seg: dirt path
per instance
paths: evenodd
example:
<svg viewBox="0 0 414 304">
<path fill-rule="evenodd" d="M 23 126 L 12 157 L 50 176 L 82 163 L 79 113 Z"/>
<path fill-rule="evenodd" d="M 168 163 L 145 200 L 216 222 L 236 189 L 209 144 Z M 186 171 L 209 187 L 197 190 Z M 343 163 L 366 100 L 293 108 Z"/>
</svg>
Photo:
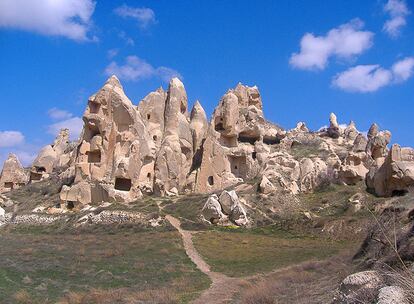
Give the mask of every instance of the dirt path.
<svg viewBox="0 0 414 304">
<path fill-rule="evenodd" d="M 192 231 L 182 230 L 180 221 L 176 218 L 170 215 L 166 215 L 166 219 L 178 230 L 182 237 L 186 253 L 195 264 L 199 270 L 208 275 L 212 282 L 210 288 L 203 292 L 198 299 L 192 302 L 195 304 L 203 304 L 207 303 L 212 304 L 217 304 L 226 303 L 231 300 L 233 295 L 240 290 L 242 284 L 246 283 L 246 280 L 242 278 L 232 278 L 220 273 L 211 271 L 209 266 L 200 255 L 195 248 L 192 239 Z"/>
</svg>

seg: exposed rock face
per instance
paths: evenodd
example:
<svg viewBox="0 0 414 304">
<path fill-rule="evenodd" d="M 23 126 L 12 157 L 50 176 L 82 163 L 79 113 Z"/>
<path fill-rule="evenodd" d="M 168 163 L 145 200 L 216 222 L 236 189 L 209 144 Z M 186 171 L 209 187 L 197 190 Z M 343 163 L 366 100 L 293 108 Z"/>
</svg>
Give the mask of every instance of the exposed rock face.
<svg viewBox="0 0 414 304">
<path fill-rule="evenodd" d="M 216 194 L 212 194 L 207 200 L 202 210 L 202 219 L 212 224 L 220 224 L 224 225 L 229 223 L 228 220 L 239 226 L 247 226 L 249 222 L 245 208 L 234 190 L 230 191 L 223 190 L 219 198 Z"/>
<path fill-rule="evenodd" d="M 204 220 L 208 222 L 213 224 L 217 224 L 226 220 L 227 216 L 222 212 L 222 209 L 217 196 L 216 194 L 212 194 L 207 200 L 201 212 L 201 215 Z"/>
<path fill-rule="evenodd" d="M 365 177 L 369 170 L 370 162 L 366 153 L 364 152 L 350 152 L 344 161 L 340 168 L 339 173 L 339 179 L 344 183 L 348 185 L 353 185 L 365 179 Z"/>
<path fill-rule="evenodd" d="M 200 170 L 197 177 L 196 192 L 208 192 L 224 188 L 252 178 L 258 174 L 272 145 L 277 145 L 285 133 L 278 127 L 266 121 L 263 116 L 261 98 L 257 87 L 249 87 L 239 84 L 236 88 L 227 92 L 222 98 L 219 105 L 214 111 L 203 147 L 203 155 Z"/>
<path fill-rule="evenodd" d="M 378 196 L 389 196 L 402 194 L 407 191 L 410 187 L 414 187 L 414 149 L 410 148 L 402 148 L 398 145 L 394 144 L 389 152 L 387 157 L 384 162 L 379 168 L 375 166 L 371 167 L 366 179 L 367 187 L 375 192 Z"/>
<path fill-rule="evenodd" d="M 164 91 L 162 87 L 153 92 L 149 93 L 139 104 L 137 108 L 140 114 L 148 132 L 158 150 L 160 148 L 164 134 L 164 119 L 165 103 L 167 96 L 167 92 Z"/>
<path fill-rule="evenodd" d="M 191 169 L 193 157 L 193 137 L 190 126 L 190 121 L 187 109 L 187 95 L 183 84 L 178 78 L 174 78 L 170 83 L 167 95 L 165 110 L 164 135 L 163 141 L 160 150 L 157 154 L 155 166 L 155 193 L 163 195 L 172 188 L 176 188 L 180 192 L 185 191 L 187 176 Z"/>
<path fill-rule="evenodd" d="M 140 114 L 124 93 L 121 85 L 116 77 L 112 76 L 98 92 L 89 98 L 88 105 L 83 117 L 84 125 L 79 144 L 75 167 L 75 184 L 71 187 L 63 187 L 61 194 L 61 200 L 85 203 L 107 201 L 132 201 L 141 196 L 143 191 L 152 191 L 153 187 L 154 168 L 156 147 L 154 141 L 150 136 Z"/>
<path fill-rule="evenodd" d="M 52 145 L 47 145 L 41 150 L 36 158 L 33 162 L 30 171 L 30 181 L 35 182 L 49 176 L 54 170 L 58 168 L 65 169 L 70 165 L 74 158 L 74 146 L 71 146 L 69 140 L 69 129 L 61 129 L 54 142 Z"/>
<path fill-rule="evenodd" d="M 329 118 L 330 124 L 327 130 L 328 137 L 329 136 L 333 138 L 337 138 L 341 135 L 340 130 L 339 124 L 338 124 L 336 115 L 333 113 L 331 113 Z"/>
<path fill-rule="evenodd" d="M 2 171 L 0 177 L 0 193 L 9 191 L 18 188 L 27 184 L 28 180 L 28 176 L 16 155 L 12 154 L 9 154 L 8 159 L 4 162 Z"/>
<path fill-rule="evenodd" d="M 338 296 L 334 301 L 334 303 L 339 304 L 349 304 L 366 303 L 370 303 L 375 299 L 378 292 L 378 289 L 384 285 L 384 281 L 380 274 L 376 271 L 364 271 L 362 272 L 354 273 L 345 278 L 340 285 L 339 290 Z"/>
<path fill-rule="evenodd" d="M 32 180 L 41 179 L 58 168 L 65 168 L 59 176 L 66 179 L 74 177 L 74 184 L 62 187 L 61 200 L 81 203 L 120 202 L 133 202 L 146 193 L 171 196 L 193 192 L 208 193 L 259 178 L 258 191 L 265 195 L 272 195 L 281 191 L 288 194 L 296 194 L 300 192 L 310 192 L 327 182 L 354 184 L 364 179 L 367 173 L 373 181 L 376 170 L 371 167 L 379 168 L 383 165 L 391 135 L 388 131 L 379 131 L 377 124 L 371 126 L 368 139 L 356 129 L 355 123 L 351 121 L 346 128 L 339 127 L 335 113 L 331 113 L 329 127 L 317 132 L 310 132 L 304 123 L 298 123 L 295 128 L 287 132 L 266 120 L 263 114 L 261 97 L 257 86 L 250 87 L 239 84 L 222 97 L 209 122 L 201 105 L 197 100 L 189 114 L 187 95 L 183 83 L 177 78 L 171 79 L 167 92 L 160 88 L 149 94 L 136 106 L 129 100 L 117 78 L 113 75 L 98 92 L 89 98 L 88 106 L 84 114 L 84 128 L 76 149 L 68 143 L 67 130 L 63 130 L 53 145 L 45 146 L 33 164 L 31 172 Z M 405 176 L 402 183 L 406 186 L 411 183 Z M 225 210 L 224 215 L 231 217 L 231 211 Z M 235 217 L 229 219 L 236 221 Z"/>
</svg>

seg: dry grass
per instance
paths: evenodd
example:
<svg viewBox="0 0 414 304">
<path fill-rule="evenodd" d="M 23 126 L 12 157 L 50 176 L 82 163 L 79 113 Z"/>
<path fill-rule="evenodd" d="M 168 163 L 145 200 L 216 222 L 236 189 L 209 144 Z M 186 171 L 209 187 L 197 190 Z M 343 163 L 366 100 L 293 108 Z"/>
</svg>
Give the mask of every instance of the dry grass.
<svg viewBox="0 0 414 304">
<path fill-rule="evenodd" d="M 113 304 L 111 303 L 126 304 L 144 303 L 153 304 L 173 304 L 178 303 L 179 300 L 173 290 L 166 289 L 154 290 L 148 290 L 140 292 L 134 292 L 124 289 L 103 290 L 99 289 L 94 289 L 90 291 L 83 293 L 70 292 L 57 302 L 59 304 Z"/>
<path fill-rule="evenodd" d="M 29 293 L 25 290 L 18 290 L 13 296 L 13 300 L 17 303 L 24 304 L 28 304 L 33 303 L 31 299 L 32 298 Z"/>
<path fill-rule="evenodd" d="M 240 294 L 240 300 L 236 303 L 247 304 L 275 304 L 294 303 L 298 304 L 323 303 L 330 303 L 333 297 L 335 289 L 339 283 L 351 270 L 349 254 L 341 254 L 343 255 L 333 257 L 324 261 L 312 261 L 284 270 L 279 273 L 272 274 L 261 280 L 253 283 L 249 286 Z"/>
<path fill-rule="evenodd" d="M 209 286 L 209 278 L 200 272 L 185 254 L 181 239 L 177 232 L 143 232 L 139 233 L 115 230 L 110 234 L 104 233 L 64 234 L 42 233 L 28 233 L 28 229 L 23 232 L 0 232 L 0 241 L 3 245 L 0 249 L 0 303 L 56 303 L 59 299 L 65 303 L 134 303 L 132 299 L 143 299 L 142 303 L 167 303 L 184 302 L 192 299 Z M 150 302 L 153 297 L 155 302 Z"/>
</svg>

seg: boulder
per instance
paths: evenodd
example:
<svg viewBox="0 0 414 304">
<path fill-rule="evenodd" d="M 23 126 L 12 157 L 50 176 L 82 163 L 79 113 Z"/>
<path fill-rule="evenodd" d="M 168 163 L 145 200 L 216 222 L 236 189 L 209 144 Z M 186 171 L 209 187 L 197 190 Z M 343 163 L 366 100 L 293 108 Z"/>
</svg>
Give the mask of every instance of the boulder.
<svg viewBox="0 0 414 304">
<path fill-rule="evenodd" d="M 202 209 L 201 213 L 202 219 L 212 224 L 217 224 L 222 221 L 226 219 L 226 217 L 222 211 L 221 206 L 218 200 L 218 196 L 216 194 L 212 194 L 207 200 L 205 204 Z"/>
<path fill-rule="evenodd" d="M 239 199 L 235 191 L 233 190 L 230 191 L 224 190 L 221 194 L 219 198 L 219 201 L 222 209 L 225 214 L 230 215 L 233 207 L 234 205 L 239 204 Z"/>
<path fill-rule="evenodd" d="M 360 181 L 364 180 L 369 170 L 370 162 L 365 152 L 353 153 L 355 152 L 350 152 L 339 169 L 338 174 L 339 180 L 344 183 L 348 185 L 354 185 Z"/>
<path fill-rule="evenodd" d="M 395 286 L 387 286 L 380 289 L 378 295 L 378 299 L 377 304 L 408 304 L 409 302 L 404 293 L 404 291 L 401 287 Z"/>
<path fill-rule="evenodd" d="M 307 158 L 303 158 L 300 163 L 300 175 L 298 183 L 299 187 L 302 192 L 310 192 L 316 188 L 323 180 L 323 179 L 327 178 L 327 166 L 325 162 L 318 158 L 313 159 Z"/>
<path fill-rule="evenodd" d="M 259 191 L 264 194 L 268 194 L 272 193 L 276 191 L 276 187 L 272 184 L 266 176 L 263 176 L 261 181 L 259 185 Z"/>
<path fill-rule="evenodd" d="M 341 283 L 339 289 L 339 294 L 334 303 L 341 304 L 372 303 L 375 299 L 378 293 L 378 289 L 384 284 L 383 279 L 377 271 L 364 271 L 362 272 L 354 273 L 345 278 Z"/>
<path fill-rule="evenodd" d="M 9 191 L 15 189 L 20 188 L 28 183 L 28 176 L 26 172 L 15 154 L 9 154 L 9 155 L 5 162 L 4 162 L 2 171 L 0 177 L 0 193 Z"/>
</svg>

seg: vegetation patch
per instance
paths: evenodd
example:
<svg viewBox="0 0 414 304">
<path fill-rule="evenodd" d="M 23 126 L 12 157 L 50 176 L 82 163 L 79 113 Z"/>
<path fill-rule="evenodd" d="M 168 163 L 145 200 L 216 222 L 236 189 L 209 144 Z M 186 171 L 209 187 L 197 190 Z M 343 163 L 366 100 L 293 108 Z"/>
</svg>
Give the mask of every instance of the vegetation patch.
<svg viewBox="0 0 414 304">
<path fill-rule="evenodd" d="M 159 290 L 158 294 L 175 301 L 166 303 L 186 302 L 196 297 L 200 292 L 208 287 L 210 282 L 207 276 L 200 272 L 186 255 L 178 231 L 157 231 L 136 233 L 128 229 L 116 230 L 111 234 L 104 232 L 84 233 L 80 234 L 70 233 L 65 234 L 41 233 L 37 231 L 32 234 L 28 227 L 26 231 L 12 232 L 1 232 L 0 239 L 2 245 L 0 251 L 0 303 L 56 303 L 59 299 L 65 303 L 126 303 L 127 295 L 133 295 L 138 299 L 148 297 L 155 290 Z M 74 302 L 72 298 L 83 298 L 85 302 Z M 99 301 L 105 297 L 113 302 Z M 121 290 L 124 298 L 118 296 Z"/>
<path fill-rule="evenodd" d="M 348 243 L 339 241 L 328 241 L 330 240 L 295 235 L 281 231 L 270 235 L 266 235 L 262 234 L 258 231 L 251 233 L 243 229 L 232 230 L 228 232 L 222 231 L 209 231 L 197 233 L 194 237 L 194 242 L 197 249 L 200 253 L 212 267 L 213 271 L 221 272 L 231 276 L 243 276 L 250 275 L 261 272 L 269 272 L 276 269 L 296 264 L 313 259 L 323 259 L 335 254 L 349 245 Z"/>
</svg>

